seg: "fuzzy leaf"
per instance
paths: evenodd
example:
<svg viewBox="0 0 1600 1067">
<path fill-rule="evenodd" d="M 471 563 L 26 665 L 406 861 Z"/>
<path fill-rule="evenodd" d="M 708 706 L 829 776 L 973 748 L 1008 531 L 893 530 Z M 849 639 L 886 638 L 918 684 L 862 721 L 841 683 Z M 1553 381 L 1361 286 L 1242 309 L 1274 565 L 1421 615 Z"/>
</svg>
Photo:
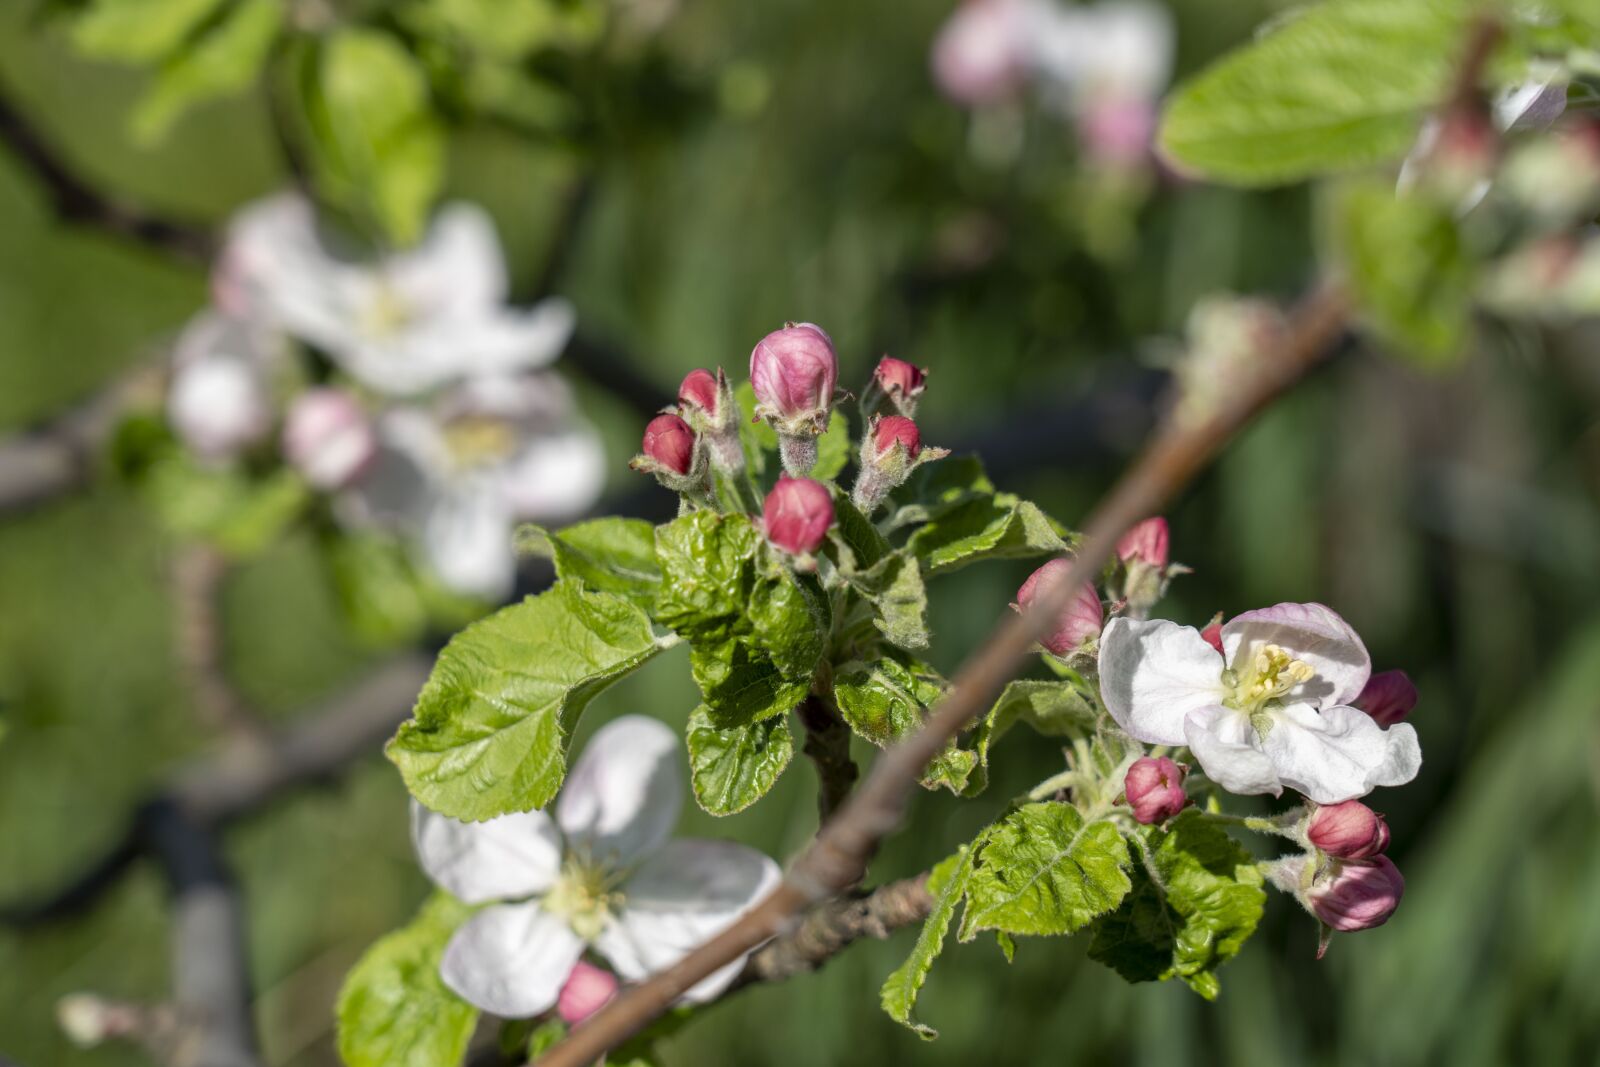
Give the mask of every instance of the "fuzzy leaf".
<svg viewBox="0 0 1600 1067">
<path fill-rule="evenodd" d="M 934 962 L 941 952 L 957 907 L 965 892 L 973 870 L 974 847 L 963 846 L 959 852 L 936 865 L 929 876 L 927 888 L 934 901 L 933 907 L 923 924 L 911 953 L 903 964 L 888 976 L 880 992 L 880 1000 L 884 1010 L 890 1017 L 911 1029 L 927 1041 L 938 1037 L 937 1031 L 915 1019 L 913 1011 L 918 995 Z"/>
<path fill-rule="evenodd" d="M 151 88 L 140 101 L 131 121 L 135 138 L 146 145 L 158 141 L 185 110 L 202 101 L 241 91 L 255 83 L 277 36 L 282 21 L 283 5 L 281 0 L 244 0 L 220 23 L 190 47 L 166 62 Z"/>
<path fill-rule="evenodd" d="M 978 865 L 969 884 L 960 937 L 965 942 L 985 929 L 1023 935 L 1070 934 L 1120 904 L 1131 885 L 1127 872 L 1128 848 L 1113 822 L 1104 819 L 1086 823 L 1076 809 L 1065 803 L 1030 803 L 1010 813 L 990 830 L 978 857 Z"/>
<path fill-rule="evenodd" d="M 987 787 L 989 751 L 1017 722 L 1027 722 L 1039 734 L 1049 737 L 1079 737 L 1093 732 L 1096 719 L 1096 708 L 1078 687 L 1066 682 L 1031 680 L 1017 680 L 1009 683 L 974 733 L 973 749 L 977 765 L 963 794 L 970 796 L 981 792 Z"/>
<path fill-rule="evenodd" d="M 848 419 L 843 412 L 836 409 L 831 412 L 828 429 L 819 437 L 817 461 L 809 477 L 826 482 L 835 479 L 844 471 L 850 461 L 852 448 Z"/>
<path fill-rule="evenodd" d="M 942 695 L 948 684 L 930 667 L 905 655 L 890 654 L 870 664 L 854 663 L 841 667 L 835 681 L 834 695 L 841 716 L 856 734 L 880 747 L 886 747 L 920 727 L 925 709 Z M 951 743 L 928 766 L 920 783 L 931 790 L 942 786 L 958 794 L 966 790 L 978 762 L 976 753 Z"/>
<path fill-rule="evenodd" d="M 1052 521 L 1035 505 L 1012 494 L 1002 493 L 970 500 L 920 528 L 908 541 L 908 548 L 923 561 L 926 573 L 931 576 L 949 572 L 982 560 L 1025 558 L 1066 552 L 1070 546 L 1057 531 Z"/>
<path fill-rule="evenodd" d="M 701 807 L 710 814 L 721 816 L 732 814 L 750 806 L 770 790 L 793 756 L 793 739 L 786 718 L 781 716 L 726 728 L 716 726 L 703 705 L 690 716 L 687 739 L 694 796 Z"/>
<path fill-rule="evenodd" d="M 975 455 L 951 456 L 936 463 L 927 463 L 914 468 L 906 482 L 892 491 L 889 497 L 890 513 L 881 526 L 887 531 L 937 519 L 957 507 L 977 498 L 993 495 L 996 489 L 985 473 L 980 460 Z"/>
<path fill-rule="evenodd" d="M 1098 920 L 1088 954 L 1133 982 L 1180 978 L 1209 1001 L 1219 993 L 1216 969 L 1238 952 L 1261 918 L 1265 900 L 1262 879 L 1250 855 L 1220 828 L 1207 823 L 1192 809 L 1163 827 L 1142 827 L 1127 838 L 1133 857 L 1133 888 L 1117 911 Z"/>
<path fill-rule="evenodd" d="M 652 611 L 662 579 L 660 566 L 656 557 L 654 526 L 643 520 L 610 517 L 580 523 L 552 532 L 533 524 L 522 526 L 517 533 L 518 550 L 552 560 L 558 579 L 582 580 L 589 588 L 623 597 L 633 602 L 648 613 Z"/>
<path fill-rule="evenodd" d="M 853 573 L 868 570 L 892 552 L 889 543 L 851 501 L 848 493 L 836 487 L 833 491 L 835 522 L 829 533 L 830 547 L 834 549 L 833 557 L 841 568 Z"/>
<path fill-rule="evenodd" d="M 883 559 L 869 570 L 850 579 L 852 586 L 874 604 L 875 612 L 874 624 L 891 644 L 913 652 L 926 648 L 930 640 L 926 617 L 927 597 L 919 562 L 914 556 L 895 554 Z"/>
<path fill-rule="evenodd" d="M 385 752 L 398 767 L 412 795 L 433 811 L 470 822 L 546 806 L 554 797 L 566 772 L 566 745 L 584 708 L 607 685 L 642 665 L 663 647 L 655 640 L 649 620 L 637 606 L 610 594 L 586 590 L 579 582 L 562 581 L 543 594 L 502 609 L 462 630 L 444 648 L 417 700 L 412 719 L 403 724 Z"/>
<path fill-rule="evenodd" d="M 387 935 L 371 946 L 349 973 L 340 992 L 336 1008 L 338 1052 L 346 1067 L 448 1067 L 462 1060 L 478 1019 L 478 1011 L 445 987 L 439 975 L 440 959 L 451 936 L 471 910 L 440 891 L 428 900 L 410 924 Z"/>
<path fill-rule="evenodd" d="M 1225 57 L 1181 86 L 1169 100 L 1158 135 L 1162 150 L 1180 165 L 1212 179 L 1246 186 L 1291 182 L 1331 171 L 1364 166 L 1400 158 L 1415 138 L 1422 114 L 1439 103 L 1446 94 L 1467 36 L 1465 30 L 1475 6 L 1458 0 L 1332 0 L 1285 16 L 1281 25 Z"/>
</svg>

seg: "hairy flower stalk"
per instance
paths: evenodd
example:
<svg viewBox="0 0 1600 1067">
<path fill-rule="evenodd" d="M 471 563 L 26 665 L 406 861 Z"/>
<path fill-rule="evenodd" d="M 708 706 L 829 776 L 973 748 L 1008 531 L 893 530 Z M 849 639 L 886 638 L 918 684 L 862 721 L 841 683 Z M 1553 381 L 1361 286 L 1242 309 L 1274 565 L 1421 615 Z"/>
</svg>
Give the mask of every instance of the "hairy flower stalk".
<svg viewBox="0 0 1600 1067">
<path fill-rule="evenodd" d="M 873 419 L 863 439 L 860 455 L 860 472 L 852 493 L 852 502 L 863 515 L 871 516 L 889 492 L 904 482 L 917 466 L 949 456 L 949 450 L 922 445 L 918 427 L 910 418 L 899 415 L 890 415 Z"/>
<path fill-rule="evenodd" d="M 768 334 L 753 348 L 750 364 L 751 383 L 757 399 L 755 417 L 768 421 L 778 435 L 781 461 L 786 472 L 796 478 L 807 476 L 817 462 L 817 439 L 828 427 L 837 379 L 837 358 L 830 336 L 819 327 L 809 323 L 788 323 L 781 329 Z"/>
</svg>

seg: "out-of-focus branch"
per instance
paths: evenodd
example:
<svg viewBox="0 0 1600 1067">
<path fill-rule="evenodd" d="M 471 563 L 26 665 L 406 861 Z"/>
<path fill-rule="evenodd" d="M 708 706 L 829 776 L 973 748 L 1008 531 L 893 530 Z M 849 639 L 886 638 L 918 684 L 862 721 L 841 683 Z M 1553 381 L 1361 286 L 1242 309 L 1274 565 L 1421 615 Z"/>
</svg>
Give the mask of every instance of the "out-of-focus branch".
<svg viewBox="0 0 1600 1067">
<path fill-rule="evenodd" d="M 199 542 L 180 545 L 172 561 L 171 586 L 175 620 L 175 645 L 179 664 L 200 721 L 217 732 L 242 736 L 259 736 L 263 731 L 262 723 L 230 681 L 226 670 L 220 598 L 228 567 L 226 558 L 213 547 Z"/>
<path fill-rule="evenodd" d="M 1163 509 L 1259 409 L 1290 386 L 1319 360 L 1342 331 L 1350 309 L 1342 288 L 1329 284 L 1318 287 L 1297 311 L 1277 347 L 1231 366 L 1227 390 L 1212 388 L 1180 400 L 1148 448 L 1089 517 L 1082 545 L 1066 575 L 1026 613 L 1009 613 L 955 677 L 950 692 L 931 708 L 922 728 L 884 752 L 863 782 L 790 868 L 783 882 L 740 920 L 676 964 L 624 993 L 542 1058 L 540 1067 L 584 1067 L 643 1028 L 702 978 L 790 928 L 801 911 L 830 898 L 860 880 L 879 842 L 899 825 L 909 793 L 924 768 L 964 726 L 983 711 L 1032 650 L 1082 581 L 1092 581 L 1127 527 Z"/>
</svg>

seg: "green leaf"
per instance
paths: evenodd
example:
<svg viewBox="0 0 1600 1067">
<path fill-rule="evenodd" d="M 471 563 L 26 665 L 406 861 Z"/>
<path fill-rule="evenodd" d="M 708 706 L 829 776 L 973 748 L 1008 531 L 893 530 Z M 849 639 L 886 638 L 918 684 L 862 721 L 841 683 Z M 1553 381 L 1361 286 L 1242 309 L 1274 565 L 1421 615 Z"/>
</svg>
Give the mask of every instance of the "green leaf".
<svg viewBox="0 0 1600 1067">
<path fill-rule="evenodd" d="M 1388 182 L 1349 183 L 1334 195 L 1334 240 L 1360 311 L 1380 335 L 1401 352 L 1425 362 L 1438 363 L 1460 354 L 1471 320 L 1476 265 L 1466 251 L 1456 220 L 1448 207 L 1427 196 L 1398 196 Z"/>
<path fill-rule="evenodd" d="M 656 557 L 654 526 L 643 520 L 610 517 L 576 524 L 553 533 L 537 525 L 525 525 L 517 531 L 517 545 L 520 551 L 552 560 L 559 579 L 581 580 L 590 588 L 624 597 L 648 612 L 653 610 L 657 592 L 661 584 L 661 569 Z"/>
<path fill-rule="evenodd" d="M 1384 162 L 1403 156 L 1415 138 L 1422 114 L 1439 103 L 1447 93 L 1466 40 L 1466 27 L 1476 5 L 1456 0 L 1330 0 L 1286 17 L 1280 26 L 1230 54 L 1181 86 L 1169 100 L 1158 135 L 1161 147 L 1174 161 L 1211 179 L 1246 185 L 1292 182 L 1326 172 Z"/>
<path fill-rule="evenodd" d="M 1010 813 L 989 831 L 968 889 L 960 936 L 966 942 L 984 929 L 1022 935 L 1070 934 L 1119 905 L 1132 885 L 1125 870 L 1129 861 L 1128 848 L 1114 823 L 1104 819 L 1086 823 L 1075 808 L 1061 802 L 1030 803 Z"/>
<path fill-rule="evenodd" d="M 396 38 L 375 30 L 353 29 L 336 32 L 324 45 L 309 116 L 314 139 L 316 175 L 325 195 L 333 202 L 380 227 L 396 244 L 409 245 L 420 236 L 444 175 L 444 141 L 441 127 L 433 112 L 424 71 Z"/>
<path fill-rule="evenodd" d="M 220 8 L 225 0 L 95 0 L 72 24 L 72 38 L 75 45 L 86 57 L 137 64 L 151 63 L 166 57 L 180 46 L 186 38 Z"/>
<path fill-rule="evenodd" d="M 370 947 L 347 976 L 336 1003 L 338 1053 L 347 1067 L 447 1067 L 461 1062 L 477 1021 L 478 1011 L 448 989 L 439 976 L 440 959 L 452 934 L 471 910 L 441 891 L 434 893 L 410 924 L 389 934 Z"/>
<path fill-rule="evenodd" d="M 1080 737 L 1093 733 L 1097 717 L 1096 707 L 1077 686 L 1067 682 L 1032 680 L 1016 680 L 1009 683 L 975 731 L 973 748 L 978 768 L 965 792 L 967 796 L 974 795 L 986 788 L 989 751 L 1017 722 L 1026 722 L 1040 734 L 1049 737 Z"/>
<path fill-rule="evenodd" d="M 845 469 L 851 458 L 852 446 L 848 420 L 842 412 L 836 409 L 831 412 L 829 426 L 818 440 L 818 457 L 810 476 L 820 481 L 830 481 L 837 478 Z"/>
<path fill-rule="evenodd" d="M 427 627 L 429 614 L 418 580 L 401 545 L 392 538 L 369 534 L 331 535 L 324 544 L 325 557 L 341 607 L 353 630 L 364 640 L 376 646 L 392 646 L 420 639 Z"/>
<path fill-rule="evenodd" d="M 688 726 L 687 741 L 694 794 L 699 805 L 710 814 L 721 816 L 732 814 L 752 805 L 770 790 L 793 756 L 793 741 L 786 717 L 779 716 L 722 729 L 713 722 L 706 708 L 702 706 L 691 715 Z"/>
<path fill-rule="evenodd" d="M 643 664 L 661 649 L 645 613 L 624 599 L 565 580 L 544 593 L 505 608 L 461 631 L 446 645 L 418 699 L 412 719 L 403 724 L 385 752 L 398 767 L 413 796 L 434 811 L 469 822 L 544 807 L 554 798 L 566 772 L 566 744 L 584 708 L 607 685 Z"/>
<path fill-rule="evenodd" d="M 868 571 L 848 577 L 851 585 L 871 602 L 875 609 L 874 624 L 887 640 L 899 648 L 915 651 L 927 648 L 930 638 L 926 619 L 927 597 L 917 557 L 904 554 L 894 554 L 883 559 Z"/>
<path fill-rule="evenodd" d="M 202 101 L 244 90 L 256 81 L 276 39 L 282 20 L 282 0 L 244 0 L 219 24 L 190 47 L 168 61 L 133 113 L 132 127 L 135 138 L 146 145 L 158 141 L 185 110 Z"/>
<path fill-rule="evenodd" d="M 919 993 L 935 960 L 941 952 L 958 904 L 965 892 L 973 870 L 976 847 L 963 846 L 959 852 L 936 865 L 929 876 L 927 887 L 934 904 L 920 931 L 911 953 L 903 964 L 888 976 L 880 992 L 880 1000 L 884 1010 L 890 1017 L 911 1029 L 927 1041 L 938 1037 L 937 1031 L 915 1019 L 913 1011 Z"/>
<path fill-rule="evenodd" d="M 867 517 L 855 507 L 848 493 L 835 486 L 833 492 L 835 523 L 829 531 L 829 544 L 835 551 L 832 556 L 842 569 L 853 573 L 871 568 L 892 551 L 888 542 Z"/>
<path fill-rule="evenodd" d="M 256 480 L 233 468 L 215 469 L 203 466 L 183 451 L 165 449 L 143 474 L 143 489 L 169 528 L 181 535 L 203 538 L 233 556 L 251 556 L 274 542 L 299 518 L 310 497 L 305 484 L 290 470 L 283 468 Z"/>
<path fill-rule="evenodd" d="M 528 1037 L 526 1052 L 529 1059 L 535 1059 L 551 1049 L 567 1036 L 568 1030 L 566 1023 L 558 1017 L 546 1020 L 535 1027 Z"/>
<path fill-rule="evenodd" d="M 605 6 L 591 2 L 559 3 L 518 0 L 422 0 L 400 10 L 405 23 L 421 36 L 439 39 L 454 39 L 472 52 L 502 60 L 516 60 L 543 48 L 584 46 L 597 39 L 605 25 Z"/>
<path fill-rule="evenodd" d="M 984 472 L 981 462 L 975 455 L 952 456 L 935 463 L 924 464 L 914 468 L 906 482 L 892 491 L 889 497 L 890 513 L 881 524 L 882 528 L 889 531 L 939 518 L 955 508 L 975 499 L 992 495 L 996 489 Z"/>
<path fill-rule="evenodd" d="M 1053 523 L 1036 505 L 1007 493 L 971 499 L 918 529 L 908 543 L 908 548 L 922 559 L 928 576 L 947 573 L 981 560 L 1025 558 L 1064 553 L 1070 548 Z"/>
<path fill-rule="evenodd" d="M 1180 978 L 1206 999 L 1214 999 L 1219 990 L 1216 969 L 1236 955 L 1261 918 L 1265 900 L 1262 879 L 1249 852 L 1191 808 L 1163 827 L 1143 827 L 1127 836 L 1133 856 L 1133 888 L 1117 911 L 1098 920 L 1088 954 L 1132 982 Z"/>
<path fill-rule="evenodd" d="M 834 697 L 842 717 L 856 734 L 883 748 L 909 735 L 922 724 L 924 710 L 943 694 L 948 683 L 932 668 L 907 656 L 892 653 L 870 664 L 854 663 L 841 667 L 835 681 Z M 976 753 L 961 748 L 952 741 L 927 767 L 920 784 L 931 789 L 942 786 L 958 794 L 966 790 L 978 762 Z"/>
</svg>

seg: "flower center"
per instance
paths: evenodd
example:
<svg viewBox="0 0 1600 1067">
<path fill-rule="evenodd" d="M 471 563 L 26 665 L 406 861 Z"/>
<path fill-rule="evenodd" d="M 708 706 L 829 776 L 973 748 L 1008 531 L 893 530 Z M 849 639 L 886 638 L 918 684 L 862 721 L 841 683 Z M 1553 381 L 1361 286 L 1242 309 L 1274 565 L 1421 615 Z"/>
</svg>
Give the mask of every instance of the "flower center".
<svg viewBox="0 0 1600 1067">
<path fill-rule="evenodd" d="M 1243 670 L 1239 665 L 1224 671 L 1223 680 L 1228 692 L 1223 703 L 1250 715 L 1259 732 L 1264 733 L 1261 712 L 1274 702 L 1280 701 L 1293 688 L 1312 679 L 1316 671 L 1308 664 L 1294 658 L 1288 651 L 1277 645 L 1268 644 L 1262 646 Z"/>
<path fill-rule="evenodd" d="M 414 318 L 414 309 L 388 284 L 380 284 L 362 310 L 360 324 L 362 331 L 372 338 L 381 339 L 394 336 Z"/>
<path fill-rule="evenodd" d="M 555 884 L 542 900 L 541 905 L 548 912 L 563 917 L 578 936 L 588 941 L 597 939 L 610 917 L 621 908 L 624 897 L 616 888 L 623 876 L 620 872 L 575 856 L 569 856 L 564 862 L 562 871 Z"/>
<path fill-rule="evenodd" d="M 461 468 L 470 468 L 485 465 L 506 459 L 515 451 L 517 436 L 511 424 L 502 419 L 480 415 L 468 415 L 450 420 L 443 429 L 443 436 L 452 460 Z"/>
</svg>

